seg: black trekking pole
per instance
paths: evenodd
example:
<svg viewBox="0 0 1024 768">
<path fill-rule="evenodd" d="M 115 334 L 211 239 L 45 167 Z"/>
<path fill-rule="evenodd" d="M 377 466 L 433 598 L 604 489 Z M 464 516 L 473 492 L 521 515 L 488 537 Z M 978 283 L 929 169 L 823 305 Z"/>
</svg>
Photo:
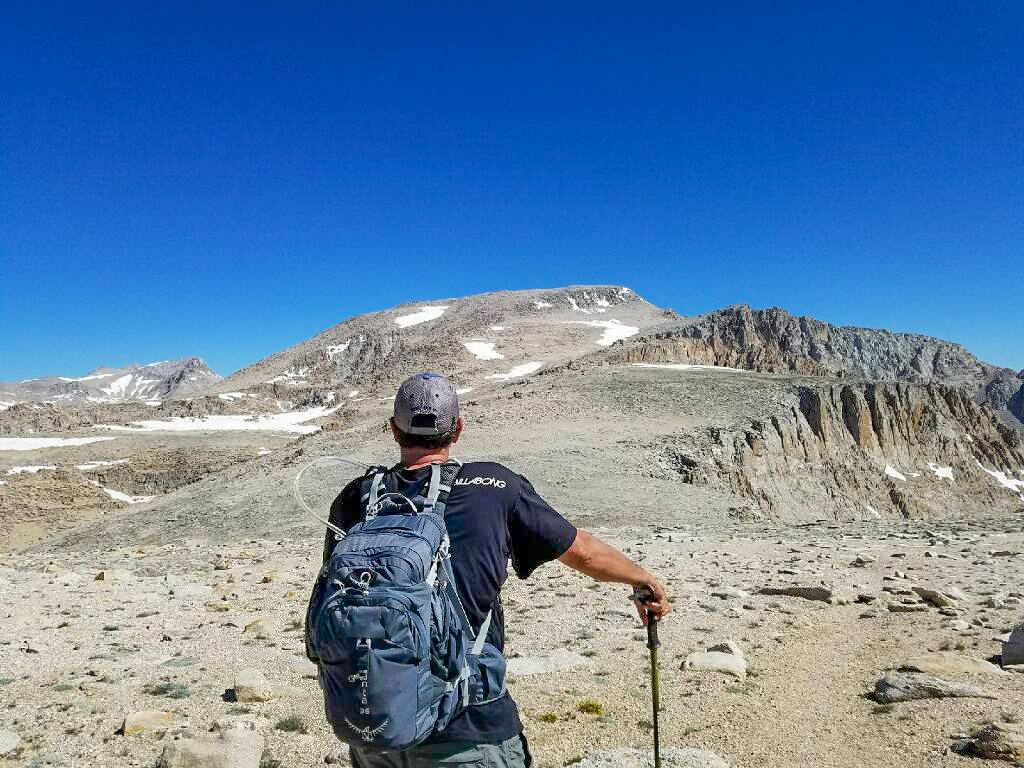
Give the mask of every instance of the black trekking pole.
<svg viewBox="0 0 1024 768">
<path fill-rule="evenodd" d="M 660 643 L 658 636 L 658 618 L 651 610 L 646 611 L 648 642 L 648 646 L 650 650 L 651 684 L 653 704 L 654 767 L 661 768 L 659 725 L 659 710 L 660 706 L 659 685 L 658 650 Z M 642 586 L 635 589 L 633 598 L 639 605 L 644 606 L 653 599 L 654 594 L 650 587 Z"/>
</svg>

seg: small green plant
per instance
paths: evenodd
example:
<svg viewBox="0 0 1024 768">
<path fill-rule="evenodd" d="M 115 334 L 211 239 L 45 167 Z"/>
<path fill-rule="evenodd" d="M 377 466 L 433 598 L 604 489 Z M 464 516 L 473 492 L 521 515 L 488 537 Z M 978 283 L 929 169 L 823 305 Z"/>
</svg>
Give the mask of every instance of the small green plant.
<svg viewBox="0 0 1024 768">
<path fill-rule="evenodd" d="M 556 714 L 549 712 L 541 714 L 538 718 L 540 722 L 549 723 L 553 723 L 557 722 L 558 718 Z"/>
<path fill-rule="evenodd" d="M 298 619 L 293 619 L 286 624 L 283 630 L 287 632 L 294 631 L 298 631 L 303 629 L 304 625 L 303 621 Z"/>
<path fill-rule="evenodd" d="M 259 768 L 279 768 L 283 765 L 281 761 L 264 752 L 261 757 Z"/>
<path fill-rule="evenodd" d="M 603 706 L 600 702 L 592 699 L 585 699 L 578 704 L 577 709 L 580 713 L 592 715 L 602 715 L 604 711 Z"/>
<path fill-rule="evenodd" d="M 152 696 L 160 696 L 172 699 L 182 699 L 189 696 L 188 687 L 180 683 L 166 681 L 147 685 L 143 688 L 143 692 Z"/>
<path fill-rule="evenodd" d="M 236 706 L 229 709 L 227 714 L 232 715 L 238 715 L 251 714 L 252 710 L 247 707 Z"/>
<path fill-rule="evenodd" d="M 74 686 L 68 683 L 58 683 L 53 686 L 53 690 L 59 692 L 65 692 L 73 689 Z"/>
<path fill-rule="evenodd" d="M 293 733 L 307 734 L 307 728 L 303 721 L 298 717 L 294 716 L 289 716 L 278 721 L 275 726 L 276 730 Z"/>
<path fill-rule="evenodd" d="M 1001 717 L 1003 721 L 1009 724 L 1018 724 L 1022 722 L 1022 717 L 1018 714 L 1013 712 L 1005 711 L 1001 713 Z"/>
<path fill-rule="evenodd" d="M 115 632 L 120 630 L 120 627 L 116 625 L 105 625 L 102 627 L 102 631 L 107 632 Z"/>
<path fill-rule="evenodd" d="M 872 709 L 872 714 L 876 715 L 880 715 L 889 714 L 894 711 L 895 708 L 893 704 L 876 704 Z"/>
<path fill-rule="evenodd" d="M 597 652 L 591 649 L 586 649 L 581 652 L 582 656 L 589 658 L 597 656 Z"/>
<path fill-rule="evenodd" d="M 0 687 L 5 686 L 15 681 L 15 678 L 0 677 Z"/>
</svg>

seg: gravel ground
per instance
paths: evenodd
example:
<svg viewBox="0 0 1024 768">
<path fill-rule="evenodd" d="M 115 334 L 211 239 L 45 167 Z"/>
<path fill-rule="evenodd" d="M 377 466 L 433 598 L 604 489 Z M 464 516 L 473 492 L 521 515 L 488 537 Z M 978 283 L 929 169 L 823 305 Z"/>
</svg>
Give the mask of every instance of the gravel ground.
<svg viewBox="0 0 1024 768">
<path fill-rule="evenodd" d="M 1024 675 L 948 675 L 950 680 L 980 684 L 997 698 L 923 700 L 882 707 L 866 697 L 877 679 L 909 657 L 947 649 L 968 659 L 987 659 L 1000 651 L 995 638 L 1021 619 L 1020 572 L 1024 555 L 992 554 L 1024 551 L 1019 520 L 970 524 L 809 526 L 800 528 L 698 525 L 657 531 L 619 528 L 597 531 L 666 579 L 677 608 L 662 628 L 663 744 L 712 750 L 734 766 L 945 766 L 963 760 L 949 751 L 952 740 L 987 719 L 1024 719 Z M 301 620 L 320 549 L 320 538 L 285 540 L 250 540 L 227 545 L 198 541 L 61 555 L 9 554 L 0 570 L 0 676 L 7 705 L 0 713 L 0 730 L 14 731 L 24 742 L 18 765 L 151 766 L 174 734 L 204 733 L 220 718 L 249 711 L 266 737 L 265 754 L 287 767 L 317 765 L 338 748 L 324 722 L 313 668 L 302 657 Z M 510 690 L 518 701 L 538 766 L 552 768 L 603 749 L 650 745 L 646 638 L 621 588 L 596 584 L 554 563 L 523 583 L 511 577 L 505 592 L 509 655 L 522 665 L 570 650 L 578 667 L 510 678 Z M 714 671 L 681 671 L 686 656 L 728 639 L 740 646 L 749 666 L 745 682 Z M 253 667 L 284 688 L 269 703 L 230 702 L 236 674 Z M 956 608 L 892 612 L 885 605 L 915 599 L 914 585 L 965 591 Z M 825 584 L 839 603 L 858 595 L 872 603 L 837 604 L 759 593 L 763 587 Z M 165 734 L 119 735 L 125 717 L 141 709 L 170 712 Z M 274 727 L 293 715 L 307 734 Z"/>
</svg>

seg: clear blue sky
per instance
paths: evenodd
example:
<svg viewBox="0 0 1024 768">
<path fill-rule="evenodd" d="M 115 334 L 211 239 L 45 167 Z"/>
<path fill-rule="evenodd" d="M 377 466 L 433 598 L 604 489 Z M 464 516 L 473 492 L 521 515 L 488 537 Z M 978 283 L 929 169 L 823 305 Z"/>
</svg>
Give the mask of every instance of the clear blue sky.
<svg viewBox="0 0 1024 768">
<path fill-rule="evenodd" d="M 9 3 L 0 29 L 0 379 L 84 372 L 96 366 L 198 354 L 224 374 L 357 313 L 406 301 L 503 289 L 586 283 L 625 283 L 653 302 L 689 315 L 729 304 L 774 305 L 834 322 L 916 331 L 960 341 L 985 360 L 1024 369 L 1024 4 L 1017 0 L 979 2 L 601 3 L 101 3 Z"/>
</svg>

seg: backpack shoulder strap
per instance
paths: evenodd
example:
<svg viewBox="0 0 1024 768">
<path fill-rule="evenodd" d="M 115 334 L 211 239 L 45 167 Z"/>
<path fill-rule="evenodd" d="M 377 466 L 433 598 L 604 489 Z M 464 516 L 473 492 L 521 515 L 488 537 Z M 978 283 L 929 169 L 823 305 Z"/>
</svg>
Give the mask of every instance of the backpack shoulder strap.
<svg viewBox="0 0 1024 768">
<path fill-rule="evenodd" d="M 367 521 L 374 519 L 377 514 L 377 505 L 384 483 L 385 469 L 381 466 L 374 475 L 371 481 L 368 493 L 364 495 L 363 499 L 364 503 L 364 519 Z"/>
<path fill-rule="evenodd" d="M 445 511 L 447 499 L 452 489 L 454 481 L 462 468 L 461 462 L 455 459 L 450 459 L 445 463 L 432 465 L 431 477 L 424 507 L 424 511 L 437 513 L 443 520 Z"/>
</svg>

